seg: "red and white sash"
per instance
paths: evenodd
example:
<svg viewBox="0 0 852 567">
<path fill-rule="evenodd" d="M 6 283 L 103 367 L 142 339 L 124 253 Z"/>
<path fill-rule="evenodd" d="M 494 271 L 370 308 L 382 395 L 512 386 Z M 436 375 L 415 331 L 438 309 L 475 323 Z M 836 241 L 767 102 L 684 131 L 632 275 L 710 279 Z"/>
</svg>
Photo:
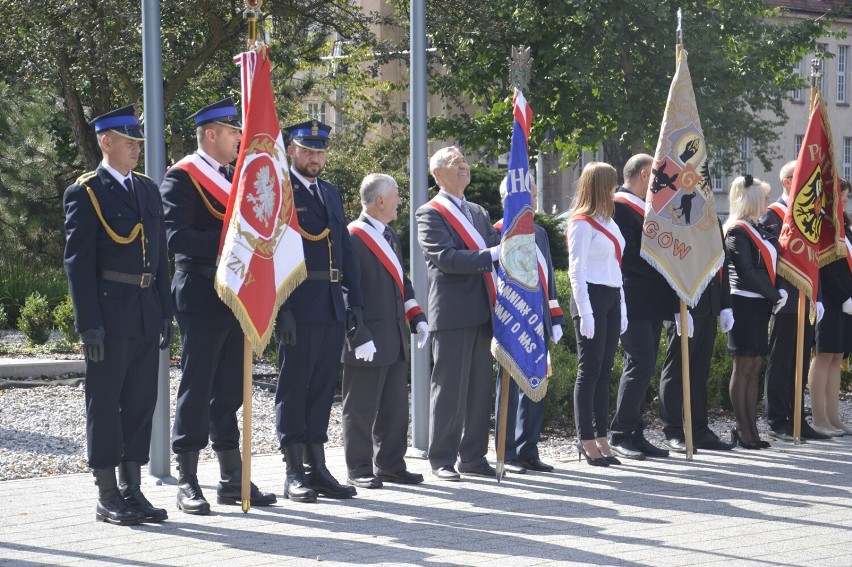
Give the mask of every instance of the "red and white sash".
<svg viewBox="0 0 852 567">
<path fill-rule="evenodd" d="M 223 206 L 227 207 L 232 184 L 218 170 L 214 168 L 198 154 L 192 154 L 186 156 L 173 165 L 183 170 L 194 178 Z"/>
<path fill-rule="evenodd" d="M 408 321 L 423 312 L 415 299 L 405 301 L 405 292 L 403 278 L 403 270 L 398 257 L 382 234 L 377 231 L 373 226 L 360 220 L 354 220 L 347 226 L 350 234 L 359 238 L 377 258 L 397 284 L 397 288 L 404 304 L 406 320 Z"/>
<path fill-rule="evenodd" d="M 562 316 L 563 312 L 559 304 L 557 299 L 549 299 L 549 285 L 547 264 L 542 251 L 537 244 L 536 247 L 540 280 L 542 283 L 542 289 L 545 297 L 548 301 L 551 317 Z M 494 223 L 494 227 L 498 230 L 502 231 L 503 222 L 502 218 Z"/>
<path fill-rule="evenodd" d="M 787 206 L 783 203 L 776 201 L 769 205 L 768 204 L 768 209 L 773 211 L 783 220 L 786 216 L 787 210 Z"/>
<path fill-rule="evenodd" d="M 628 192 L 620 191 L 614 194 L 613 200 L 626 205 L 633 209 L 638 215 L 644 218 L 645 214 L 645 201 L 633 194 Z"/>
<path fill-rule="evenodd" d="M 758 231 L 750 224 L 741 220 L 737 220 L 734 224 L 744 229 L 751 240 L 757 247 L 764 261 L 771 283 L 775 286 L 776 278 L 776 274 L 777 252 L 774 246 L 768 243 Z"/>
<path fill-rule="evenodd" d="M 469 250 L 481 250 L 487 248 L 484 239 L 456 205 L 445 195 L 437 194 L 429 203 L 453 228 L 460 236 Z M 492 267 L 491 271 L 483 274 L 487 289 L 492 305 L 496 302 L 496 275 Z"/>
<path fill-rule="evenodd" d="M 572 216 L 572 220 L 580 220 L 588 222 L 594 229 L 599 231 L 611 241 L 614 247 L 617 261 L 621 267 L 623 250 L 621 244 L 616 236 L 597 221 L 590 216 L 578 214 Z"/>
</svg>

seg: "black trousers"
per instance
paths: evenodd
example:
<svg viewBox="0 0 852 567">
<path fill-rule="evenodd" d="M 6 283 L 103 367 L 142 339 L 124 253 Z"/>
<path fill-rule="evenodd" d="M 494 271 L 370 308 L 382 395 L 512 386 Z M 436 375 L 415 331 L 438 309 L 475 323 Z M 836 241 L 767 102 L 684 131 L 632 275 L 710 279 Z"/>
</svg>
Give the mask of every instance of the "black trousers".
<svg viewBox="0 0 852 567">
<path fill-rule="evenodd" d="M 327 433 L 331 406 L 337 381 L 344 338 L 344 322 L 335 322 L 319 324 L 296 323 L 297 345 L 278 345 L 279 375 L 276 391 L 276 423 L 280 447 L 299 443 L 323 444 L 328 440 Z"/>
<path fill-rule="evenodd" d="M 609 395 L 611 375 L 619 338 L 621 320 L 620 293 L 619 288 L 588 284 L 588 294 L 593 311 L 594 325 L 594 336 L 590 340 L 580 334 L 580 316 L 576 312 L 576 307 L 572 299 L 571 310 L 577 344 L 578 360 L 578 369 L 574 391 L 574 407 L 576 424 L 579 440 L 589 440 L 606 436 L 609 407 Z"/>
<path fill-rule="evenodd" d="M 181 359 L 182 374 L 177 396 L 172 437 L 172 450 L 176 453 L 198 451 L 207 446 L 209 436 L 215 451 L 225 451 L 239 447 L 240 434 L 236 414 L 243 402 L 243 361 L 244 335 L 236 318 L 229 312 L 226 317 L 195 313 L 176 312 L 176 316 L 181 333 L 182 354 Z"/>
<path fill-rule="evenodd" d="M 612 434 L 611 439 L 612 443 L 618 443 L 643 435 L 644 427 L 642 416 L 644 412 L 648 385 L 655 370 L 660 336 L 662 328 L 662 320 L 630 320 L 626 332 L 620 337 L 624 354 L 623 361 L 623 372 L 620 379 L 616 412 L 611 425 Z"/>
<path fill-rule="evenodd" d="M 111 336 L 108 332 L 104 342 L 104 359 L 96 364 L 87 360 L 85 389 L 88 466 L 93 469 L 114 468 L 124 461 L 137 461 L 145 463 L 149 460 L 152 418 L 157 399 L 157 382 L 159 362 L 158 337 L 121 338 Z"/>
<path fill-rule="evenodd" d="M 766 418 L 772 428 L 777 429 L 788 425 L 792 426 L 794 405 L 797 313 L 781 313 L 772 315 L 770 319 L 769 350 L 765 375 L 765 396 Z M 810 358 L 809 352 L 814 343 L 814 328 L 806 318 L 804 329 L 804 353 L 802 365 L 802 383 L 807 385 Z"/>
<path fill-rule="evenodd" d="M 708 426 L 707 409 L 707 383 L 717 331 L 716 316 L 708 315 L 693 315 L 694 331 L 693 337 L 689 341 L 689 370 L 691 413 L 693 437 L 699 439 L 711 432 Z M 675 322 L 665 321 L 667 347 L 665 361 L 660 380 L 660 418 L 666 438 L 684 440 L 683 417 L 683 393 L 682 370 L 681 337 L 677 335 Z"/>
<path fill-rule="evenodd" d="M 393 364 L 381 366 L 360 366 L 345 364 L 343 374 L 342 430 L 345 458 L 349 476 L 354 477 L 370 474 L 390 474 L 404 470 L 406 466 L 404 459 L 407 448 L 408 416 L 408 362 L 400 352 L 400 356 Z"/>
</svg>

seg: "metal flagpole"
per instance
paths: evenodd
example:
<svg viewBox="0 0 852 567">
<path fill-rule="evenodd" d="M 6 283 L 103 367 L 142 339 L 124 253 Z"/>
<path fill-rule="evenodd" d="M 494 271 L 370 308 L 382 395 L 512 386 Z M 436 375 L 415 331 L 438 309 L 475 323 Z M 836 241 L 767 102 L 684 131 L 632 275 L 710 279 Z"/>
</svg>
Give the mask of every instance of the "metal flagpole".
<svg viewBox="0 0 852 567">
<path fill-rule="evenodd" d="M 682 397 L 683 413 L 682 417 L 686 448 L 686 460 L 692 460 L 694 452 L 692 429 L 690 373 L 689 358 L 688 314 L 685 302 L 681 298 L 679 312 L 681 333 L 680 337 L 681 341 L 682 377 Z M 682 12 L 678 7 L 677 16 L 676 68 L 679 63 L 683 49 Z"/>
<path fill-rule="evenodd" d="M 244 513 L 248 512 L 251 506 L 250 495 L 251 490 L 252 430 L 252 369 L 253 355 L 252 346 L 247 336 L 244 335 L 243 386 L 243 432 L 242 455 L 241 508 Z M 246 0 L 246 9 L 242 13 L 248 24 L 248 37 L 247 44 L 248 50 L 252 50 L 256 47 L 257 35 L 257 22 L 260 16 L 262 0 Z M 245 99 L 242 103 L 245 111 Z M 247 90 L 251 85 L 246 85 Z"/>
<path fill-rule="evenodd" d="M 165 170 L 165 155 L 162 63 L 160 5 L 156 0 L 142 0 L 143 93 L 145 136 L 145 173 L 158 185 L 162 182 Z M 157 388 L 157 400 L 152 421 L 152 429 L 148 467 L 149 475 L 156 478 L 157 484 L 171 484 L 176 482 L 171 474 L 170 459 L 170 430 L 169 411 L 170 405 L 169 370 L 170 348 L 159 351 L 159 366 Z"/>
</svg>

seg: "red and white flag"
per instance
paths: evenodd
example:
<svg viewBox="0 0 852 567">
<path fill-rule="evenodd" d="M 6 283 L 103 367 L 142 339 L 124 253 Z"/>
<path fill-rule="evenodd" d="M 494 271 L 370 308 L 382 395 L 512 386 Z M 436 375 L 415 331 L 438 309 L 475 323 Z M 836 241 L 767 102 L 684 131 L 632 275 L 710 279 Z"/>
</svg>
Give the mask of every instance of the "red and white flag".
<svg viewBox="0 0 852 567">
<path fill-rule="evenodd" d="M 256 52 L 242 53 L 234 59 L 242 67 L 243 135 L 232 188 L 224 221 L 227 228 L 223 236 L 215 284 L 218 295 L 233 311 L 255 352 L 261 353 L 269 341 L 278 309 L 291 293 L 306 277 L 304 254 L 293 199 L 285 148 L 274 103 L 270 74 L 271 65 L 267 48 L 261 48 Z"/>
</svg>

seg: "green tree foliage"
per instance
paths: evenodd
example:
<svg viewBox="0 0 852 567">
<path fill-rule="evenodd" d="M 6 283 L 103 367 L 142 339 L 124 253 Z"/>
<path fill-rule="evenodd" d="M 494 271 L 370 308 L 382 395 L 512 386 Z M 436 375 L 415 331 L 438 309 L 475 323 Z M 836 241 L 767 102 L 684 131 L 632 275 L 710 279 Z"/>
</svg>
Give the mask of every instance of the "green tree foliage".
<svg viewBox="0 0 852 567">
<path fill-rule="evenodd" d="M 433 117 L 431 136 L 453 136 L 468 148 L 479 148 L 486 155 L 495 156 L 509 149 L 512 90 L 505 62 L 512 45 L 530 45 L 534 62 L 531 83 L 525 94 L 536 114 L 531 136 L 531 152 L 561 150 L 565 164 L 573 162 L 581 149 L 604 145 L 605 159 L 619 170 L 631 153 L 655 147 L 665 103 L 675 65 L 676 8 L 683 8 L 684 45 L 687 51 L 701 119 L 709 145 L 726 153 L 728 167 L 736 158 L 742 137 L 752 138 L 756 156 L 766 165 L 777 152 L 775 128 L 787 120 L 782 104 L 790 89 L 804 82 L 791 72 L 793 63 L 814 48 L 816 39 L 826 34 L 827 19 L 780 21 L 781 11 L 760 0 L 697 0 L 656 2 L 581 0 L 546 1 L 474 0 L 462 3 L 435 0 L 427 3 L 427 27 L 436 52 L 431 66 L 433 86 L 461 109 L 448 118 Z M 482 110 L 467 112 L 466 99 Z M 403 12 L 406 3 L 395 0 L 394 4 Z"/>
</svg>

